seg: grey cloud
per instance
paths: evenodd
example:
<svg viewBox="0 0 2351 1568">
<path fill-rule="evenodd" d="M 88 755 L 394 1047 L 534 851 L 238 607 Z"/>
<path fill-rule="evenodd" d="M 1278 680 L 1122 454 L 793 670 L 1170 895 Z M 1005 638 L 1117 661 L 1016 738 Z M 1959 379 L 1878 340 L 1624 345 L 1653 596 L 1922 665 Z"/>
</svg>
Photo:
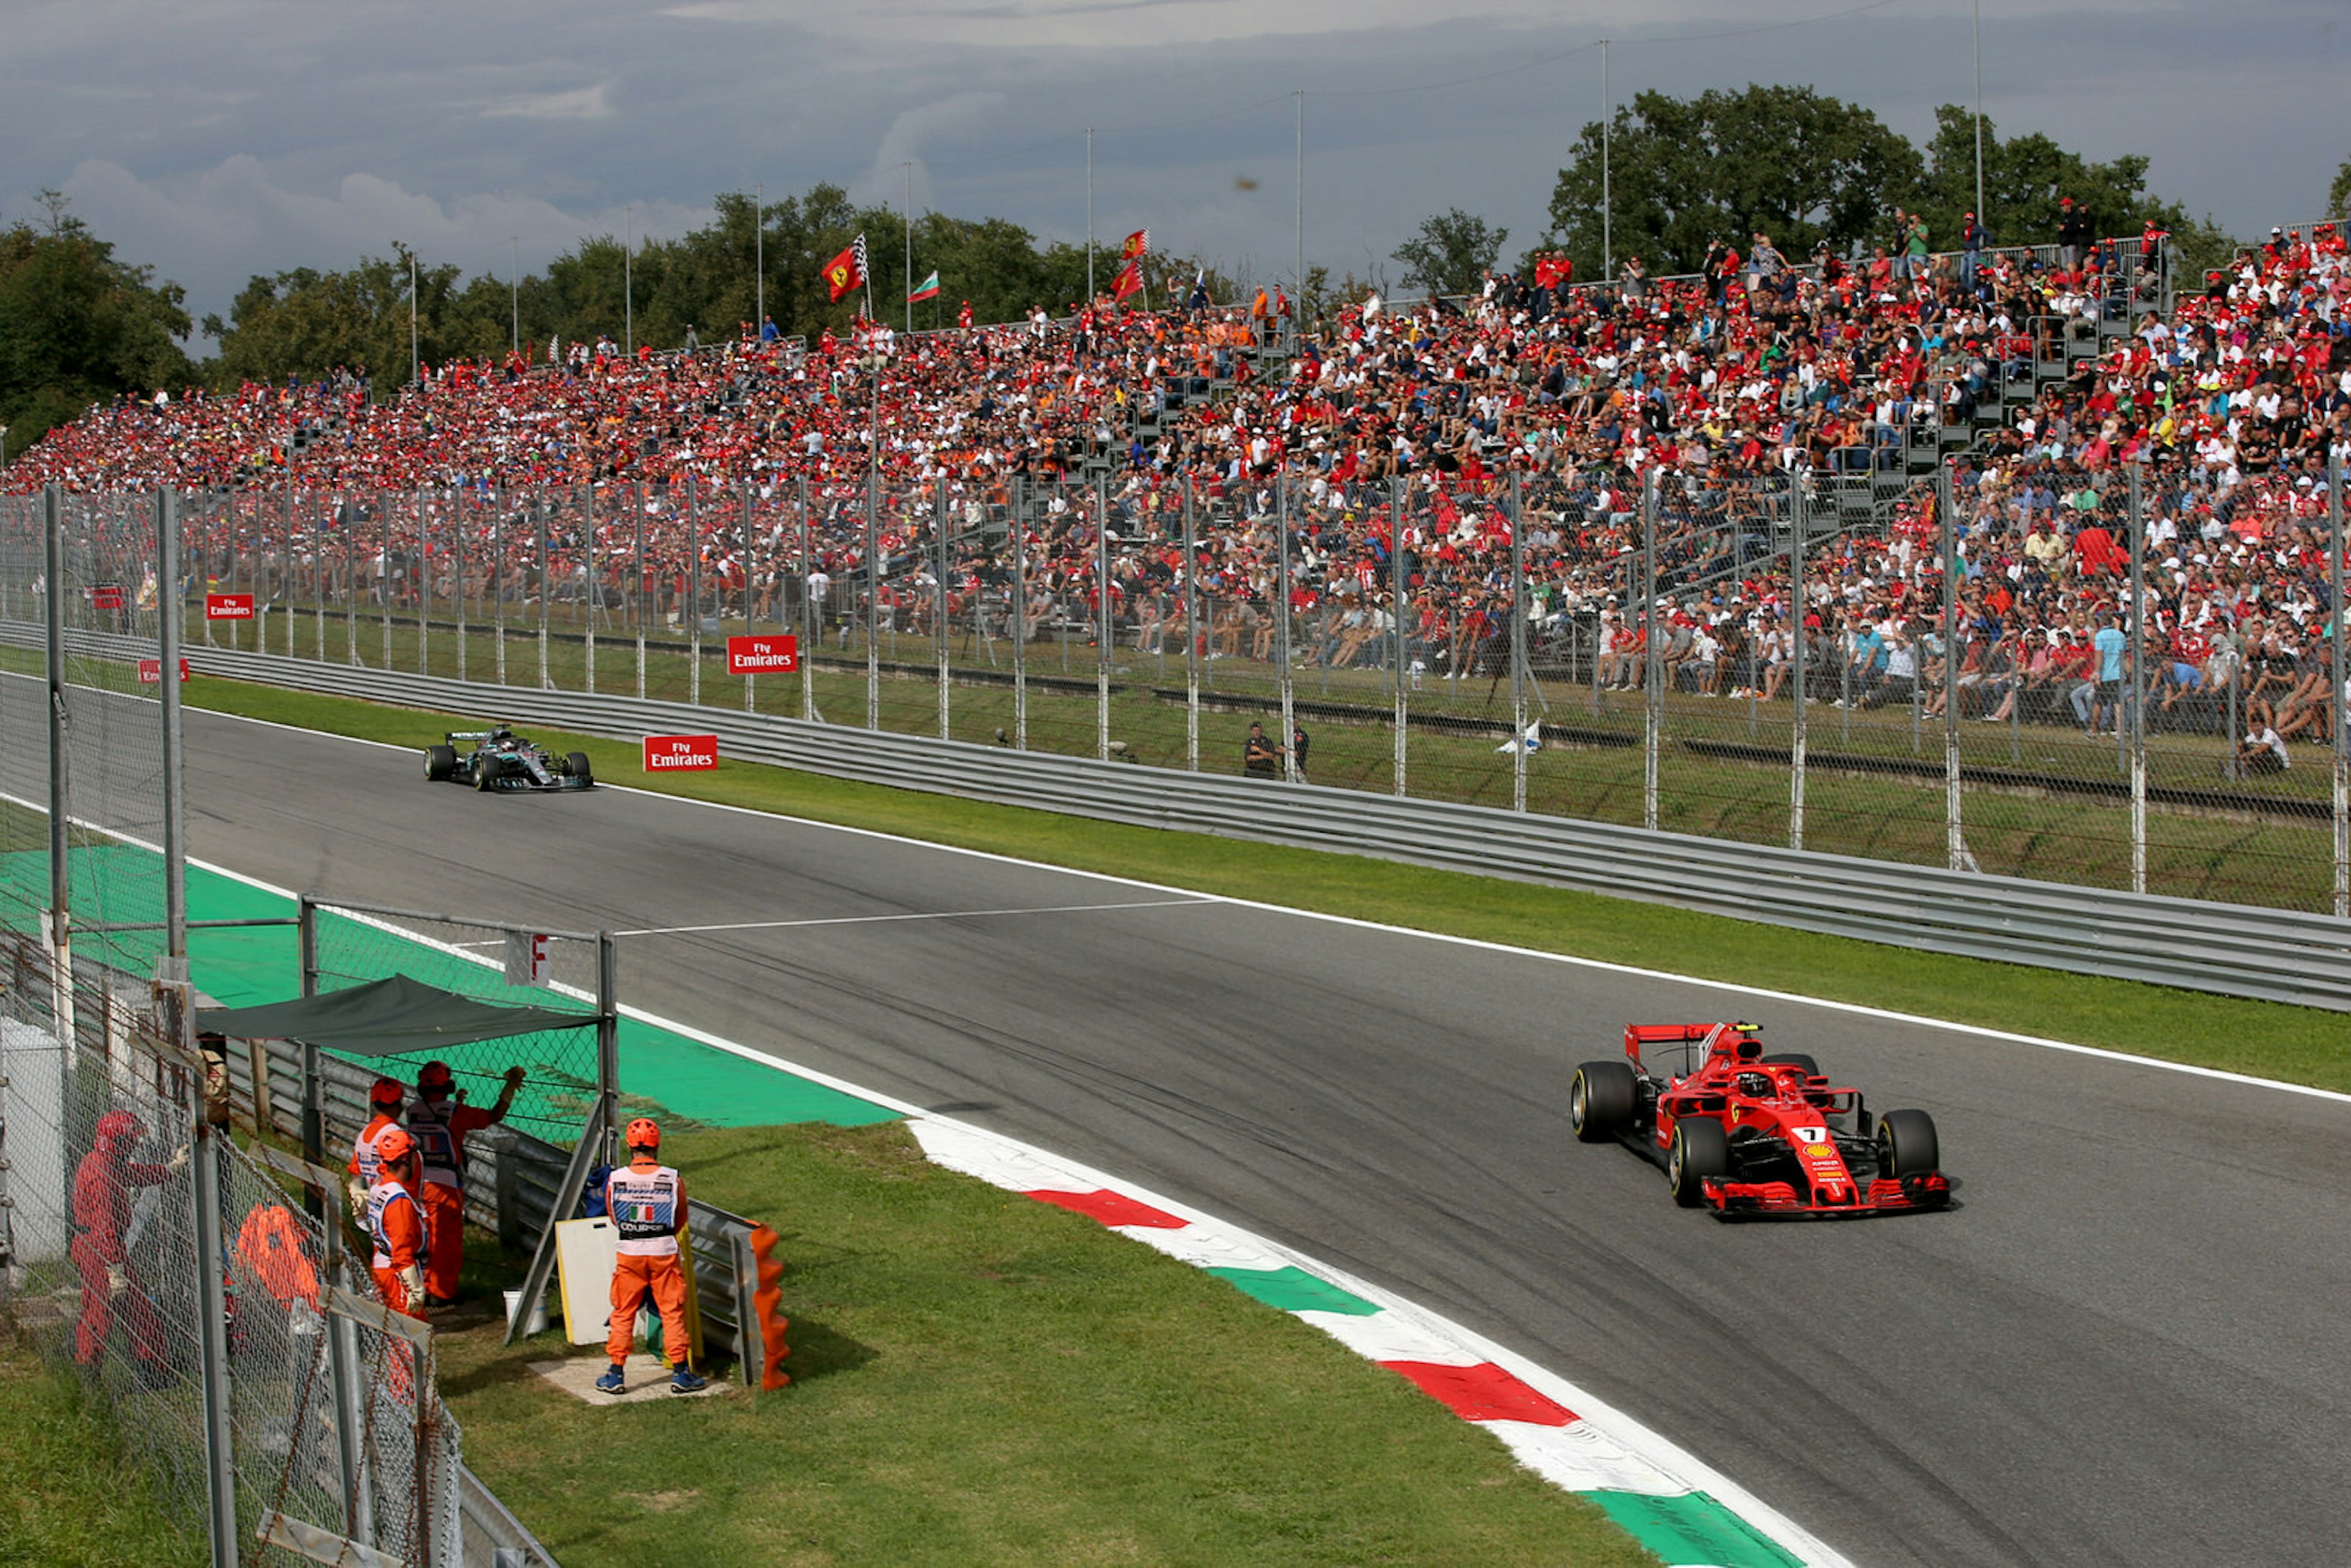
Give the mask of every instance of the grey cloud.
<svg viewBox="0 0 2351 1568">
<path fill-rule="evenodd" d="M 1459 204 L 1533 240 L 1565 148 L 1601 108 L 1597 60 L 1588 52 L 1496 77 L 1497 68 L 1570 52 L 1596 36 L 1599 14 L 1501 0 L 1417 26 L 1364 25 L 1386 15 L 1370 4 L 1284 12 L 1331 30 L 1140 47 L 1050 45 L 1017 27 L 959 43 L 977 6 L 896 0 L 883 37 L 825 32 L 841 9 L 803 4 L 733 9 L 727 21 L 682 16 L 617 0 L 517 0 L 493 6 L 433 3 L 386 12 L 246 0 L 167 7 L 89 0 L 12 15 L 0 78 L 0 211 L 25 213 L 38 188 L 58 184 L 124 254 L 188 285 L 196 312 L 221 308 L 247 275 L 297 265 L 340 266 L 402 239 L 471 270 L 504 271 L 514 233 L 531 267 L 590 233 L 618 232 L 624 204 L 648 233 L 671 234 L 705 220 L 712 194 L 763 182 L 771 199 L 831 179 L 871 199 L 903 200 L 898 162 L 917 159 L 922 207 L 1012 219 L 1050 238 L 1084 236 L 1083 125 L 1096 125 L 1094 204 L 1099 235 L 1150 225 L 1157 246 L 1286 276 L 1294 245 L 1293 88 L 1307 88 L 1306 257 L 1342 273 L 1377 266 L 1427 213 Z M 2147 152 L 2156 188 L 2246 233 L 2314 214 L 2344 145 L 2337 89 L 2346 60 L 2339 7 L 2287 0 L 2031 9 L 1994 0 L 1986 9 L 1985 108 L 2005 133 L 2040 129 L 2096 158 Z M 1615 97 L 1785 79 L 1863 101 L 1907 135 L 1924 136 L 1936 102 L 1966 100 L 1971 86 L 1966 8 L 1896 5 L 1849 20 L 1708 43 L 1644 43 L 1643 37 L 1751 20 L 1754 12 L 1717 0 L 1687 0 L 1663 22 L 1626 27 L 1610 59 Z M 1208 5 L 1144 8 L 1187 25 L 1238 26 Z"/>
</svg>

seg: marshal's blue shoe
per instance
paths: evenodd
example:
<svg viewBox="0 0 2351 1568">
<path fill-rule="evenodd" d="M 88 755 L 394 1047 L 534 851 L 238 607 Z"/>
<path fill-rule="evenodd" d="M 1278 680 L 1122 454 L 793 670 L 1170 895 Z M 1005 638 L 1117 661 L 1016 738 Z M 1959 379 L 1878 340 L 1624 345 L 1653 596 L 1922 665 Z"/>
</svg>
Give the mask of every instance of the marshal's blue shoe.
<svg viewBox="0 0 2351 1568">
<path fill-rule="evenodd" d="M 598 1391 L 616 1395 L 625 1392 L 625 1385 L 623 1368 L 620 1364 L 609 1365 L 607 1372 L 597 1379 L 593 1385 Z"/>
<path fill-rule="evenodd" d="M 671 1383 L 671 1391 L 674 1394 L 688 1394 L 701 1391 L 708 1386 L 706 1380 L 683 1364 L 674 1368 Z"/>
</svg>

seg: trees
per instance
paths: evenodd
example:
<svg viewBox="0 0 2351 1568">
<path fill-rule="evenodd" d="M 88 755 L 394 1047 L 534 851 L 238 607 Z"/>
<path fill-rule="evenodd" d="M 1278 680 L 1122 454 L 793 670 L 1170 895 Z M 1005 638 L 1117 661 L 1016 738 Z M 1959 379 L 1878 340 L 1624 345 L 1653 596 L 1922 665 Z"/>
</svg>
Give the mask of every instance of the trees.
<svg viewBox="0 0 2351 1568">
<path fill-rule="evenodd" d="M 2064 197 L 2085 208 L 2099 236 L 2135 236 L 2150 217 L 2174 235 L 2181 270 L 2189 273 L 2226 261 L 2231 242 L 2210 219 L 2195 220 L 2178 204 L 2155 198 L 2146 191 L 2147 157 L 2129 153 L 2095 164 L 2037 131 L 2001 141 L 1989 118 L 1983 123 L 1983 222 L 1995 246 L 2053 243 Z M 1937 129 L 1927 148 L 1928 175 L 1910 204 L 1927 215 L 1930 234 L 1955 244 L 1962 214 L 1975 209 L 1975 122 L 1970 110 L 1947 103 L 1937 109 Z"/>
<path fill-rule="evenodd" d="M 2329 187 L 2326 198 L 2326 213 L 2329 217 L 2339 221 L 2351 212 L 2351 157 L 2346 157 L 2335 174 Z"/>
<path fill-rule="evenodd" d="M 21 220 L 0 231 L 0 423 L 9 427 L 8 449 L 21 453 L 54 425 L 72 420 L 89 404 L 118 394 L 182 388 L 193 379 L 193 367 L 177 341 L 190 330 L 183 289 L 173 282 L 153 283 L 152 269 L 117 260 L 111 244 L 96 238 L 54 191 L 42 193 L 47 223 L 39 227 Z"/>
<path fill-rule="evenodd" d="M 1509 230 L 1490 227 L 1481 219 L 1454 208 L 1423 221 L 1416 235 L 1395 249 L 1394 258 L 1405 265 L 1405 284 L 1427 288 L 1432 294 L 1468 295 L 1480 290 L 1485 274 L 1495 265 Z"/>
<path fill-rule="evenodd" d="M 1698 271 L 1711 238 L 1720 236 L 1746 250 L 1751 233 L 1768 232 L 1782 254 L 1799 258 L 1824 238 L 1841 246 L 1875 234 L 1893 207 L 1914 196 L 1925 168 L 1917 150 L 1865 109 L 1803 88 L 1751 85 L 1738 92 L 1712 89 L 1689 101 L 1646 91 L 1617 110 L 1609 131 L 1609 225 L 1616 260 L 1638 254 L 1653 277 Z M 1603 275 L 1603 131 L 1595 120 L 1585 126 L 1555 184 L 1542 248 L 1567 248 L 1582 278 Z"/>
</svg>

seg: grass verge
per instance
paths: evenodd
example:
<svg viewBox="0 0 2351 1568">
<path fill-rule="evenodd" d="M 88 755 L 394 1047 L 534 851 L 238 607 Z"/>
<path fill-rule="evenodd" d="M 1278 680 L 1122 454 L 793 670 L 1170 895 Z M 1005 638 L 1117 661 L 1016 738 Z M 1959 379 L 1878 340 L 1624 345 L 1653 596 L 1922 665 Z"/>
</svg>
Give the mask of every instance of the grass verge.
<svg viewBox="0 0 2351 1568">
<path fill-rule="evenodd" d="M 0 1338 L 0 1452 L 7 1455 L 9 1484 L 0 1490 L 0 1563 L 39 1564 L 46 1568 L 194 1568 L 207 1559 L 204 1542 L 177 1531 L 161 1511 L 142 1476 L 123 1465 L 118 1437 L 108 1416 L 86 1403 L 80 1385 L 70 1375 L 47 1366 L 35 1353 Z"/>
<path fill-rule="evenodd" d="M 1221 1281 L 1066 1213 L 929 1165 L 902 1124 L 852 1129 L 817 1124 L 683 1134 L 668 1153 L 706 1200 L 776 1223 L 782 1239 L 793 1385 L 782 1392 L 606 1409 L 556 1393 L 527 1363 L 601 1351 L 566 1346 L 559 1330 L 501 1349 L 498 1322 L 439 1334 L 441 1382 L 465 1430 L 468 1460 L 565 1563 L 661 1564 L 1631 1563 L 1652 1561 L 1596 1509 L 1520 1469 L 1500 1443 L 1289 1315 L 1268 1311 Z"/>
<path fill-rule="evenodd" d="M 590 752 L 599 778 L 664 792 L 1318 912 L 1908 1012 L 2351 1092 L 2351 1026 L 2337 1013 L 1915 951 L 1591 894 L 1352 856 L 1101 822 L 723 760 L 717 771 L 684 777 L 645 777 L 633 743 L 533 730 L 534 738 Z M 476 720 L 218 680 L 191 684 L 189 702 L 223 712 L 422 748 L 450 727 Z"/>
</svg>

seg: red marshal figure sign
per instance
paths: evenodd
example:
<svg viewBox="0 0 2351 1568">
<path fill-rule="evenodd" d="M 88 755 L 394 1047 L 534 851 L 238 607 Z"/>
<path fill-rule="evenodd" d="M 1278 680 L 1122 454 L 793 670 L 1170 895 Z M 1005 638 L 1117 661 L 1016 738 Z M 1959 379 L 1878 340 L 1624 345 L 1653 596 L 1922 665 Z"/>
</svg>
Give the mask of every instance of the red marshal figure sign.
<svg viewBox="0 0 2351 1568">
<path fill-rule="evenodd" d="M 786 674 L 796 673 L 799 667 L 796 635 L 751 635 L 747 636 L 730 636 L 727 640 L 727 670 L 730 674 Z"/>
<path fill-rule="evenodd" d="M 92 608 L 102 611 L 120 611 L 123 606 L 123 589 L 119 585 L 109 585 L 101 584 L 91 588 Z"/>
<path fill-rule="evenodd" d="M 717 766 L 717 738 L 716 735 L 647 736 L 643 741 L 643 766 L 647 772 L 712 769 Z"/>
<path fill-rule="evenodd" d="M 254 618 L 254 596 L 250 593 L 231 593 L 207 592 L 205 600 L 205 613 L 208 621 L 246 620 Z"/>
<path fill-rule="evenodd" d="M 138 677 L 141 682 L 146 684 L 161 684 L 162 665 L 161 658 L 139 660 Z M 179 664 L 180 680 L 183 683 L 190 679 L 191 674 L 188 663 L 183 657 Z"/>
</svg>

